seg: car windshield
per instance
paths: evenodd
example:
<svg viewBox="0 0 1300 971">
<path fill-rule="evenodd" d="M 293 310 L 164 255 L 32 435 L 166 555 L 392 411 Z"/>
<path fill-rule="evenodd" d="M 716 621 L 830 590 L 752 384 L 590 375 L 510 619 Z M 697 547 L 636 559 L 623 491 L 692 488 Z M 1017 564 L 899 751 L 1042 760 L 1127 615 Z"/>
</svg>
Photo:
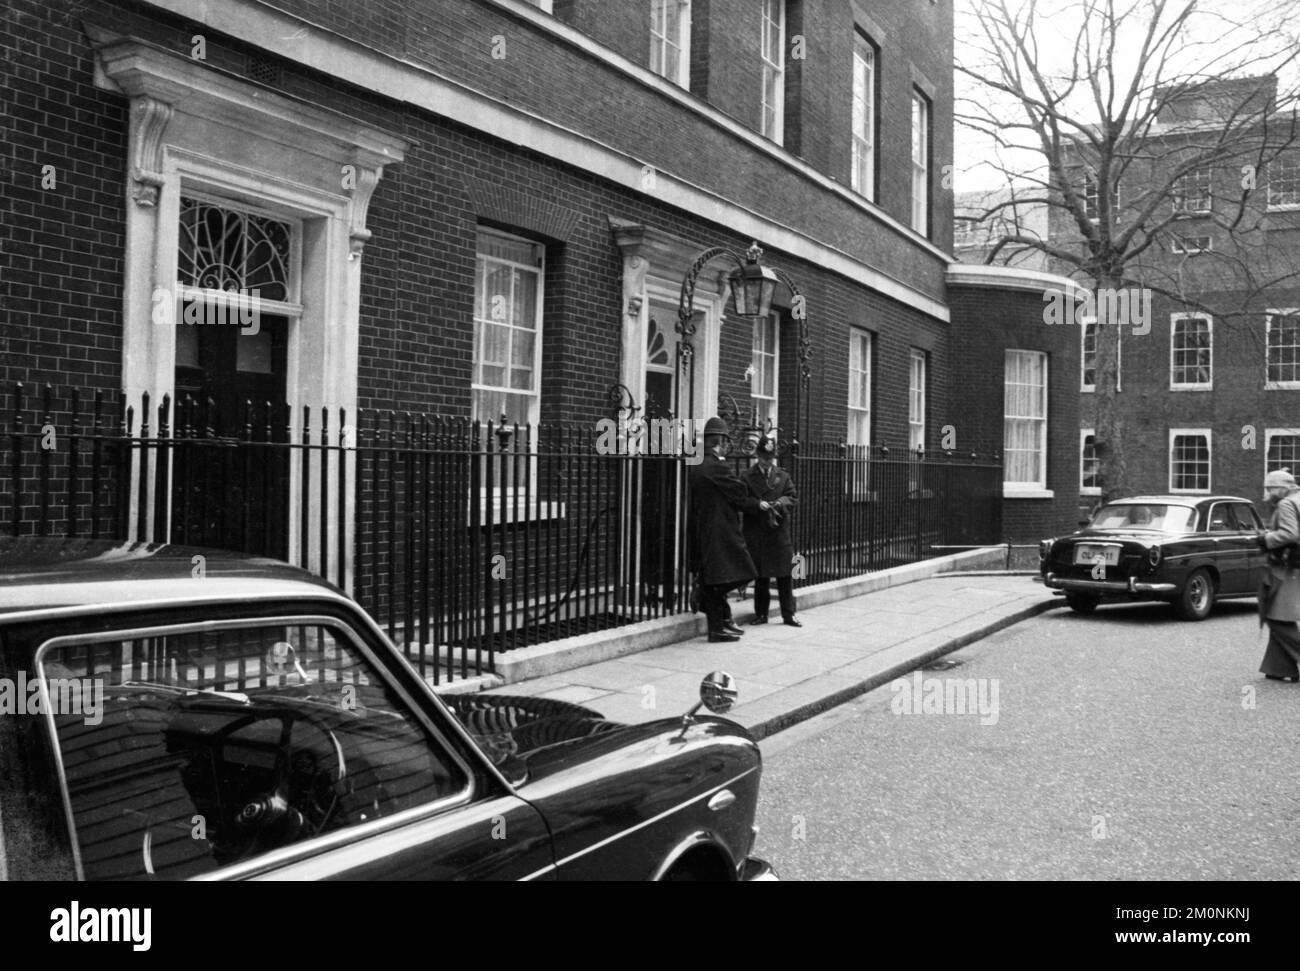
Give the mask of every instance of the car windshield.
<svg viewBox="0 0 1300 971">
<path fill-rule="evenodd" d="M 1090 524 L 1091 528 L 1100 529 L 1135 528 L 1175 533 L 1192 531 L 1195 527 L 1196 509 L 1187 506 L 1143 503 L 1117 503 L 1104 506 L 1095 514 Z"/>
</svg>

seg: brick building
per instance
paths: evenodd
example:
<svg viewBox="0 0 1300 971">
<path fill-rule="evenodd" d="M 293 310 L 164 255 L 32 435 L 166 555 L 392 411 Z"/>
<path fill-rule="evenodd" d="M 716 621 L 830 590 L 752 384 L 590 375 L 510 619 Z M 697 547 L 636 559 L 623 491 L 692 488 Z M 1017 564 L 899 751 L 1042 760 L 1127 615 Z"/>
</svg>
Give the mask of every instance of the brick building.
<svg viewBox="0 0 1300 971">
<path fill-rule="evenodd" d="M 1160 224 L 1154 242 L 1128 271 L 1135 284 L 1151 288 L 1150 328 L 1120 329 L 1118 378 L 1127 424 L 1130 491 L 1147 493 L 1238 494 L 1257 500 L 1266 469 L 1286 466 L 1300 470 L 1300 281 L 1300 155 L 1293 118 L 1274 108 L 1276 83 L 1271 77 L 1208 82 L 1169 98 L 1146 139 L 1147 147 L 1118 180 L 1117 226 L 1172 183 L 1151 222 Z M 1101 491 L 1093 445 L 1097 323 L 1085 318 L 1084 326 L 1073 328 L 1080 345 L 1079 505 L 1083 511 L 1094 506 Z M 1079 231 L 1063 208 L 1052 207 L 1051 239 L 1058 246 L 1082 246 Z M 1096 220 L 1094 178 L 1083 161 L 1075 159 L 1072 174 Z"/>
<path fill-rule="evenodd" d="M 784 438 L 939 454 L 948 425 L 965 432 L 962 388 L 990 376 L 954 359 L 953 333 L 982 334 L 983 318 L 958 319 L 949 291 L 952 236 L 952 9 L 948 0 L 428 0 L 348 4 L 319 0 L 13 1 L 0 22 L 5 111 L 6 303 L 0 409 L 59 427 L 96 392 L 148 421 L 164 395 L 174 408 L 155 422 L 236 440 L 265 427 L 265 441 L 337 443 L 338 455 L 291 456 L 256 473 L 265 492 L 288 497 L 251 511 L 241 529 L 273 538 L 264 549 L 330 574 L 352 589 L 352 554 L 373 541 L 356 528 L 359 514 L 397 529 L 399 514 L 374 491 L 396 473 L 380 461 L 345 475 L 354 421 L 394 412 L 378 441 L 396 443 L 404 413 L 590 427 L 617 403 L 644 416 L 706 417 L 736 402 L 741 420 L 772 421 Z M 725 258 L 704 265 L 694 290 L 692 354 L 675 328 L 681 279 L 707 246 L 743 253 L 755 239 L 806 299 L 806 322 L 783 286 L 767 319 L 740 318 L 729 304 Z M 483 515 L 531 523 L 539 546 L 563 513 L 523 482 Z M 167 478 L 148 501 L 132 492 L 125 516 L 158 537 L 186 513 L 163 507 Z M 200 509 L 227 501 L 206 471 L 165 469 Z M 40 489 L 33 478 L 13 498 L 16 521 Z M 999 451 L 997 435 L 982 437 L 984 461 Z M 993 300 L 998 281 L 982 279 L 976 288 Z M 29 396 L 49 383 L 49 409 Z M 812 380 L 800 386 L 804 348 Z"/>
</svg>

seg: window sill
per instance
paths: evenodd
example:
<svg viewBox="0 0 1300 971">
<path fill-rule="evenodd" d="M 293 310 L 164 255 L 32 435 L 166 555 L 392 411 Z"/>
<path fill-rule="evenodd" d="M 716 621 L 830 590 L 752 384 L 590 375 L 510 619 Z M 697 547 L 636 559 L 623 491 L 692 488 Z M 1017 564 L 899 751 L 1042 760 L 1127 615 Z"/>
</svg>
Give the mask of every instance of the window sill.
<svg viewBox="0 0 1300 971">
<path fill-rule="evenodd" d="M 1202 489 L 1191 489 L 1169 488 L 1170 495 L 1208 495 L 1212 494 L 1212 490 L 1208 488 Z"/>
<path fill-rule="evenodd" d="M 1037 486 L 1015 486 L 1004 484 L 1003 499 L 1053 499 L 1055 495 L 1054 491 Z"/>
<path fill-rule="evenodd" d="M 1293 212 L 1300 211 L 1300 204 L 1269 204 L 1266 208 L 1266 212 Z"/>
<path fill-rule="evenodd" d="M 560 502 L 539 502 L 535 500 L 527 504 L 521 501 L 517 510 L 512 500 L 508 499 L 503 503 L 496 500 L 488 506 L 480 507 L 478 522 L 474 524 L 472 508 L 466 515 L 466 525 L 484 527 L 489 526 L 488 513 L 490 508 L 492 526 L 545 521 L 553 519 L 563 519 L 566 515 L 566 505 Z"/>
<path fill-rule="evenodd" d="M 1079 492 L 1080 496 L 1097 497 L 1101 496 L 1101 489 L 1096 487 L 1082 487 Z"/>
<path fill-rule="evenodd" d="M 1290 381 L 1272 382 L 1266 381 L 1265 386 L 1265 390 L 1300 390 L 1300 381 L 1294 382 Z"/>
<path fill-rule="evenodd" d="M 1208 384 L 1172 384 L 1168 387 L 1171 392 L 1208 392 L 1213 390 L 1213 383 Z"/>
</svg>

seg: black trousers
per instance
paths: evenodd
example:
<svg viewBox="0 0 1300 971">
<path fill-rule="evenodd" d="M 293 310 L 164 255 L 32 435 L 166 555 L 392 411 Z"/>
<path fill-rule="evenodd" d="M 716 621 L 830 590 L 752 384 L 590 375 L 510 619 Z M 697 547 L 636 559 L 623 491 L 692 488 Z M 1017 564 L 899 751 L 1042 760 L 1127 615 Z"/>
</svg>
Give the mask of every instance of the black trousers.
<svg viewBox="0 0 1300 971">
<path fill-rule="evenodd" d="M 726 595 L 730 591 L 744 585 L 747 580 L 739 583 L 721 584 L 701 584 L 700 591 L 700 605 L 708 620 L 708 630 L 712 633 L 721 632 L 724 623 L 731 620 L 731 611 Z"/>
<path fill-rule="evenodd" d="M 795 610 L 793 593 L 792 576 L 785 576 L 776 578 L 780 606 L 782 617 L 786 618 L 794 616 Z M 766 577 L 756 578 L 753 601 L 755 613 L 759 616 L 765 616 L 769 613 L 770 601 L 770 580 Z"/>
</svg>

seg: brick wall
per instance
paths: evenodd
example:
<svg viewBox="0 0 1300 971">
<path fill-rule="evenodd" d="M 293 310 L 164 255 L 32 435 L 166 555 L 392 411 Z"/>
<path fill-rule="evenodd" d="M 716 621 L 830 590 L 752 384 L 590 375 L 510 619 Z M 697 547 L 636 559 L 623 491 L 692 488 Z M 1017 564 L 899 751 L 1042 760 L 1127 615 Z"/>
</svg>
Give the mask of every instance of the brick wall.
<svg viewBox="0 0 1300 971">
<path fill-rule="evenodd" d="M 1277 290 L 1266 300 L 1248 301 L 1244 294 L 1235 305 L 1256 311 L 1214 318 L 1212 333 L 1212 390 L 1170 390 L 1171 355 L 1171 313 L 1183 311 L 1164 296 L 1153 298 L 1151 333 L 1139 336 L 1126 329 L 1121 336 L 1121 380 L 1129 489 L 1135 493 L 1161 493 L 1169 491 L 1169 429 L 1174 428 L 1211 429 L 1211 491 L 1259 499 L 1265 467 L 1265 433 L 1268 428 L 1300 428 L 1300 390 L 1265 390 L 1265 342 L 1264 307 L 1294 307 L 1300 305 L 1300 290 Z M 1080 426 L 1094 426 L 1095 393 L 1081 394 Z M 1232 293 L 1221 294 L 1224 307 L 1233 305 Z"/>
<path fill-rule="evenodd" d="M 4 207 L 3 326 L 0 330 L 0 411 L 7 419 L 12 384 L 20 380 L 33 387 L 49 382 L 62 386 L 66 377 L 91 390 L 119 387 L 122 337 L 121 319 L 126 113 L 122 101 L 92 87 L 92 59 L 77 20 L 81 3 L 14 0 L 0 14 L 0 86 L 5 92 L 0 198 Z M 68 403 L 60 386 L 55 413 L 65 412 Z"/>
<path fill-rule="evenodd" d="M 958 450 L 986 454 L 1003 452 L 1004 392 L 1002 382 L 1006 349 L 1041 351 L 1048 355 L 1048 402 L 1047 489 L 1054 492 L 1054 498 L 1003 500 L 1003 541 L 1026 544 L 1076 528 L 1079 470 L 1078 441 L 1078 396 L 1079 350 L 1077 328 L 1044 325 L 1042 293 L 986 287 L 954 286 L 948 291 L 953 318 L 951 383 L 962 391 L 955 396 L 962 412 L 954 423 Z"/>
<path fill-rule="evenodd" d="M 404 4 L 369 28 L 352 7 L 329 0 L 285 0 L 281 8 L 388 54 L 423 64 L 474 89 L 588 135 L 652 165 L 820 239 L 935 296 L 942 296 L 943 263 L 900 234 L 861 214 L 832 193 L 670 99 L 484 0 L 428 0 Z M 922 0 L 869 5 L 877 22 L 888 26 L 887 47 L 883 50 L 881 122 L 882 179 L 878 200 L 885 211 L 906 223 L 910 209 L 910 96 L 916 67 L 935 84 L 933 225 L 938 246 L 950 247 L 951 193 L 942 187 L 942 167 L 951 161 L 951 9 Z M 808 46 L 800 89 L 811 101 L 800 109 L 799 144 L 814 167 L 847 186 L 850 152 L 852 17 L 850 7 L 827 0 L 803 0 L 801 15 Z M 696 8 L 697 31 L 720 51 L 708 58 L 707 73 L 691 90 L 755 131 L 759 124 L 759 5 L 738 0 L 709 0 Z M 576 0 L 558 5 L 555 16 L 644 67 L 649 59 L 649 5 L 635 0 Z M 506 57 L 492 58 L 493 38 L 504 38 Z"/>
</svg>

